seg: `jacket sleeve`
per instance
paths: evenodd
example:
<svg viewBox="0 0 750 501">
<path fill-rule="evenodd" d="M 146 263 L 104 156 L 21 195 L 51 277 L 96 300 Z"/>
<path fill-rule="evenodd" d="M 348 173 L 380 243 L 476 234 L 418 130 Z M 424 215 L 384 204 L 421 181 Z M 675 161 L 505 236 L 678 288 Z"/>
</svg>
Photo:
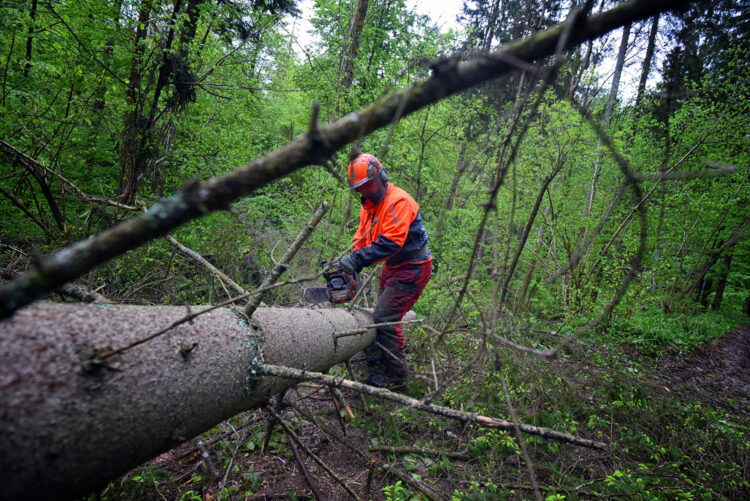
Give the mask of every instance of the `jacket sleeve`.
<svg viewBox="0 0 750 501">
<path fill-rule="evenodd" d="M 363 238 L 368 230 L 370 225 L 372 225 L 371 218 L 367 216 L 367 211 L 360 207 L 360 219 L 359 226 L 354 236 L 352 241 L 354 246 L 354 251 L 366 246 L 366 238 Z"/>
<path fill-rule="evenodd" d="M 416 215 L 415 208 L 405 199 L 397 199 L 384 211 L 382 219 L 377 225 L 379 233 L 373 237 L 370 245 L 356 249 L 350 256 L 358 271 L 365 267 L 385 260 L 399 251 L 402 247 L 407 237 L 410 225 Z"/>
</svg>

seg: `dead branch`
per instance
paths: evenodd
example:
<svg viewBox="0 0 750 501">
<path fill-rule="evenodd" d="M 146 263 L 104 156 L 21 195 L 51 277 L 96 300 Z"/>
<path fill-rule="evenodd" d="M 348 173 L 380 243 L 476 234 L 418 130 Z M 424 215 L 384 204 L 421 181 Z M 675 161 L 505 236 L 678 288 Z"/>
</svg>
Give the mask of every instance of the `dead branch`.
<svg viewBox="0 0 750 501">
<path fill-rule="evenodd" d="M 53 234 L 49 227 L 40 219 L 27 207 L 17 198 L 13 192 L 6 190 L 0 185 L 0 192 L 4 195 L 17 207 L 23 212 L 38 226 L 42 229 L 48 239 L 53 239 Z"/>
<path fill-rule="evenodd" d="M 106 297 L 96 291 L 92 291 L 73 283 L 65 284 L 56 290 L 59 292 L 83 302 L 98 304 L 107 304 L 112 303 Z"/>
<path fill-rule="evenodd" d="M 362 283 L 354 297 L 352 298 L 348 307 L 349 311 L 353 309 L 361 296 L 366 297 L 362 295 L 373 278 L 381 269 L 383 265 L 381 262 L 377 266 Z M 365 304 L 368 305 L 367 301 Z"/>
<path fill-rule="evenodd" d="M 290 262 L 294 257 L 330 207 L 331 206 L 325 200 L 314 212 L 312 216 L 301 231 L 278 263 L 274 267 L 270 274 L 265 278 L 260 287 L 261 289 L 275 282 L 278 278 L 288 267 Z M 261 301 L 262 294 L 254 294 L 245 306 L 245 313 L 250 319 Z"/>
<path fill-rule="evenodd" d="M 235 282 L 227 275 L 209 262 L 199 254 L 191 249 L 183 245 L 171 236 L 168 235 L 164 238 L 168 241 L 184 254 L 203 266 L 216 276 L 222 281 L 228 285 L 240 294 L 248 296 L 251 294 L 241 286 Z"/>
<path fill-rule="evenodd" d="M 196 439 L 196 444 L 201 453 L 201 460 L 206 468 L 206 469 L 215 480 L 221 481 L 222 476 L 214 464 L 210 454 L 208 450 L 200 438 Z M 222 487 L 221 482 L 218 488 Z"/>
<path fill-rule="evenodd" d="M 314 416 L 302 409 L 292 401 L 285 402 L 299 414 L 306 419 L 317 426 L 321 430 L 338 441 L 348 448 L 361 456 L 371 464 L 375 463 L 382 469 L 393 475 L 406 484 L 411 486 L 431 500 L 436 501 L 444 499 L 429 487 L 399 469 L 380 460 L 361 448 L 357 447 L 354 443 L 335 432 Z"/>
<path fill-rule="evenodd" d="M 353 420 L 355 417 L 349 405 L 341 391 L 337 388 L 329 386 L 334 402 L 338 410 L 343 408 L 349 418 L 349 419 Z M 341 425 L 342 429 L 342 433 L 346 434 L 345 424 L 339 411 L 338 415 Z"/>
<path fill-rule="evenodd" d="M 131 211 L 139 210 L 138 208 L 116 202 L 110 199 L 105 199 L 91 196 L 85 193 L 81 190 L 72 182 L 60 174 L 43 163 L 25 154 L 0 138 L 0 151 L 17 161 L 32 165 L 57 178 L 63 185 L 68 187 L 72 193 L 84 201 L 110 205 L 124 210 Z"/>
<path fill-rule="evenodd" d="M 293 431 L 276 410 L 269 408 L 268 410 L 282 426 L 290 439 L 290 444 L 295 443 L 302 447 L 306 454 L 312 459 L 343 487 L 352 498 L 359 501 L 360 497 L 351 489 L 344 479 L 338 475 L 324 462 L 305 445 L 300 439 L 297 434 Z M 301 460 L 298 461 L 302 464 Z"/>
<path fill-rule="evenodd" d="M 260 450 L 260 455 L 263 456 L 271 438 L 274 429 L 278 420 L 277 421 L 276 415 L 271 413 L 272 409 L 273 409 L 271 405 L 266 405 L 265 409 L 271 416 L 267 423 L 266 432 Z M 284 392 L 277 396 L 273 407 L 275 407 L 276 411 L 280 411 L 282 407 Z"/>
<path fill-rule="evenodd" d="M 144 214 L 128 220 L 87 240 L 79 242 L 48 257 L 34 270 L 0 288 L 0 318 L 7 317 L 18 309 L 112 258 L 168 233 L 172 229 L 212 211 L 227 209 L 231 202 L 269 183 L 305 166 L 323 163 L 337 151 L 366 134 L 391 124 L 395 115 L 406 116 L 449 96 L 512 71 L 515 67 L 507 62 L 509 57 L 529 62 L 554 54 L 582 42 L 596 38 L 620 26 L 686 5 L 685 0 L 634 0 L 600 14 L 583 19 L 574 19 L 510 44 L 496 52 L 483 55 L 462 64 L 437 66 L 430 77 L 382 98 L 358 112 L 352 113 L 317 130 L 315 134 L 303 134 L 283 147 L 234 171 L 185 188 L 179 194 L 160 200 Z M 569 29 L 574 21 L 576 29 Z"/>
<path fill-rule="evenodd" d="M 455 410 L 447 407 L 424 403 L 416 399 L 380 388 L 374 387 L 342 378 L 278 365 L 264 364 L 259 369 L 263 374 L 283 378 L 302 380 L 311 380 L 323 384 L 349 389 L 392 401 L 407 406 L 459 421 L 463 423 L 476 423 L 481 426 L 509 430 L 513 430 L 514 422 L 485 416 L 475 413 Z M 609 450 L 608 444 L 563 433 L 547 428 L 520 423 L 518 424 L 522 432 L 537 435 L 545 438 L 601 450 Z"/>
<path fill-rule="evenodd" d="M 319 501 L 326 499 L 319 490 L 317 485 L 312 478 L 300 455 L 296 445 L 296 442 L 290 437 L 288 441 L 289 445 L 292 450 L 294 456 L 298 463 L 303 474 L 315 497 Z"/>
</svg>

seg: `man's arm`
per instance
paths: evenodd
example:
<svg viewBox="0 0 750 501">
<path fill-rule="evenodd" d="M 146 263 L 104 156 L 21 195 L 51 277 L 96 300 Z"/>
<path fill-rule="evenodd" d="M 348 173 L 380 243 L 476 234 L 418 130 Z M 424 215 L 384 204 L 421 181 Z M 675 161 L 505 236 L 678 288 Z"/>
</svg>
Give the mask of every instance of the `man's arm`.
<svg viewBox="0 0 750 501">
<path fill-rule="evenodd" d="M 358 272 L 364 267 L 372 265 L 387 259 L 398 252 L 404 244 L 409 231 L 409 227 L 416 214 L 407 200 L 399 199 L 392 203 L 383 214 L 383 220 L 380 226 L 380 233 L 374 236 L 370 245 L 359 248 L 349 256 L 351 260 L 354 270 Z"/>
</svg>

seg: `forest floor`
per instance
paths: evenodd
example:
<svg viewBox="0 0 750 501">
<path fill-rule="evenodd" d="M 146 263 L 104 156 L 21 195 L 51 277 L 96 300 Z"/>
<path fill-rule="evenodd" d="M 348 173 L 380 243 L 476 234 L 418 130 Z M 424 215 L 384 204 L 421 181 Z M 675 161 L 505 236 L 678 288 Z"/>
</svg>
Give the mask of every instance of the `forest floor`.
<svg viewBox="0 0 750 501">
<path fill-rule="evenodd" d="M 709 345 L 697 350 L 686 358 L 670 357 L 663 360 L 660 366 L 659 376 L 667 383 L 671 384 L 670 390 L 682 392 L 686 397 L 697 397 L 711 407 L 724 410 L 739 416 L 750 416 L 750 326 L 743 326 L 729 333 L 713 345 Z"/>
<path fill-rule="evenodd" d="M 189 441 L 131 472 L 120 483 L 121 489 L 128 480 L 132 485 L 119 493 L 110 491 L 111 499 L 192 499 L 209 501 L 227 499 L 271 500 L 276 499 L 315 499 L 311 488 L 289 444 L 289 440 L 278 425 L 264 454 L 258 453 L 267 429 L 266 415 L 259 410 L 236 417 L 200 437 L 213 458 L 203 458 L 195 440 Z M 724 412 L 741 422 L 747 422 L 750 415 L 750 325 L 732 331 L 715 343 L 705 346 L 686 356 L 669 355 L 659 359 L 657 367 L 646 377 L 666 395 Z M 378 402 L 352 394 L 346 394 L 357 417 L 352 424 L 340 421 L 329 390 L 305 382 L 287 396 L 313 413 L 339 435 L 345 429 L 346 438 L 363 449 L 372 444 L 372 426 L 395 427 L 389 436 L 381 430 L 377 435 L 394 437 L 387 445 L 400 444 L 401 436 L 419 436 L 419 443 L 431 443 L 431 429 L 423 423 L 404 421 L 395 404 Z M 396 479 L 383 468 L 373 468 L 356 452 L 329 437 L 316 426 L 301 419 L 288 409 L 282 415 L 310 449 L 363 499 L 386 499 L 383 489 L 396 484 Z M 466 459 L 452 459 L 448 470 L 436 474 L 435 464 L 440 458 L 426 459 L 421 454 L 415 461 L 381 452 L 374 452 L 383 462 L 424 479 L 442 496 L 449 500 L 457 486 L 468 492 L 468 482 L 460 483 L 450 478 L 450 468 L 481 468 L 481 459 L 468 455 Z M 324 500 L 351 499 L 342 486 L 300 449 L 299 454 Z M 158 478 L 156 492 L 151 488 L 139 489 L 131 482 L 145 477 L 149 471 Z M 533 497 L 532 493 L 521 486 L 516 496 Z M 520 461 L 514 457 L 518 471 L 524 470 Z M 586 449 L 578 453 L 585 464 Z M 466 446 L 456 448 L 455 452 L 466 452 Z M 526 482 L 519 474 L 519 485 Z M 373 418 L 372 407 L 379 409 Z M 404 499 L 393 494 L 389 499 Z M 441 437 L 436 434 L 435 442 L 440 443 Z M 456 443 L 468 443 L 457 438 Z"/>
</svg>

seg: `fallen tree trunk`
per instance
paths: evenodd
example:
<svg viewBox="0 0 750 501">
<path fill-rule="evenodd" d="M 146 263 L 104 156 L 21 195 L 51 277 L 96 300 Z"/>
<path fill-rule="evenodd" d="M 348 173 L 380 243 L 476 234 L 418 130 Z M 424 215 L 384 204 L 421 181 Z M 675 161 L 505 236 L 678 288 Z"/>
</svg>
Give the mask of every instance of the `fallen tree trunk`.
<svg viewBox="0 0 750 501">
<path fill-rule="evenodd" d="M 294 381 L 267 377 L 260 379 L 250 368 L 264 362 L 323 372 L 365 348 L 374 338 L 374 329 L 336 339 L 334 333 L 351 331 L 372 323 L 371 315 L 363 311 L 348 312 L 345 308 L 308 309 L 296 308 L 258 308 L 251 326 L 227 308 L 216 309 L 179 326 L 150 341 L 99 362 L 106 353 L 134 342 L 186 315 L 185 307 L 38 303 L 20 311 L 12 318 L 0 323 L 0 484 L 7 499 L 55 499 L 80 497 L 94 491 L 135 466 L 245 410 L 253 408 Z"/>
</svg>

